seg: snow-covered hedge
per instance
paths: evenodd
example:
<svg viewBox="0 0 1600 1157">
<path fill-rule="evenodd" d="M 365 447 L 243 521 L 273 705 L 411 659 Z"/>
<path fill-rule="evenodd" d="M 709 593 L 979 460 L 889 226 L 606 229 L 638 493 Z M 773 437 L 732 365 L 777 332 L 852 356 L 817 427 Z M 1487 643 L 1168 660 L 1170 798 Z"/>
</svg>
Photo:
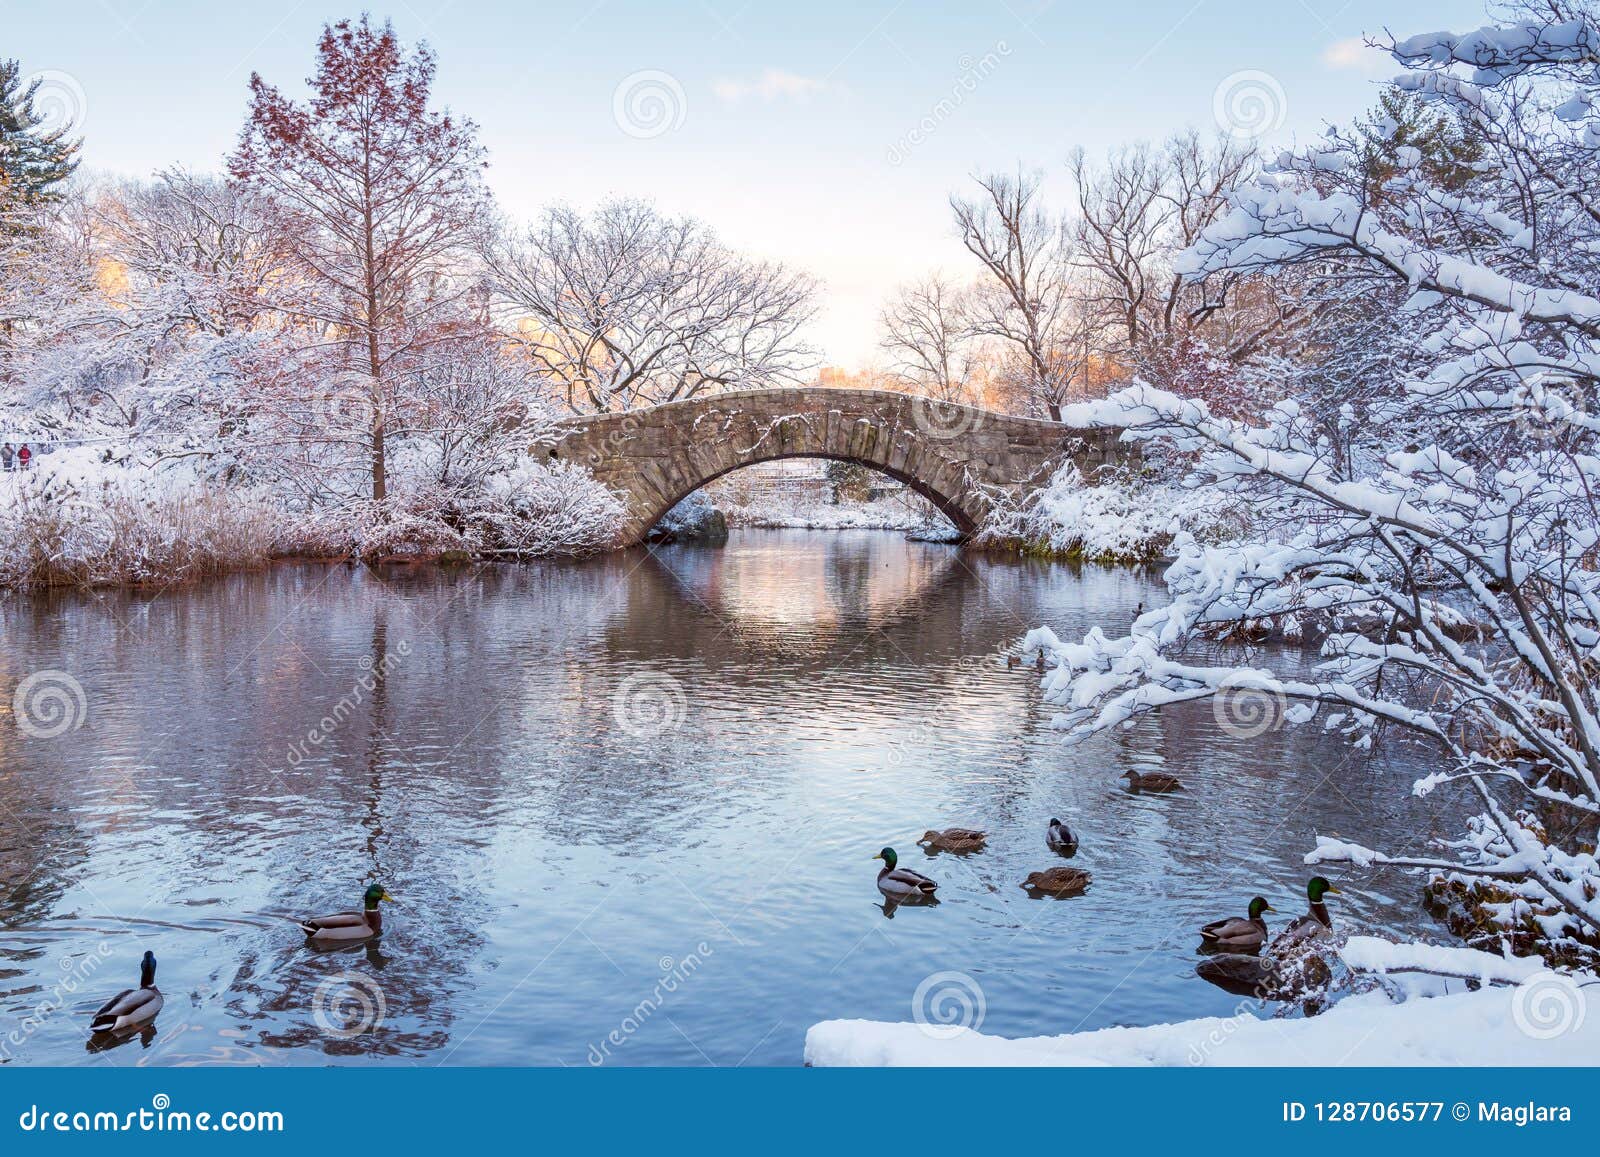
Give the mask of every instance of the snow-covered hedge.
<svg viewBox="0 0 1600 1157">
<path fill-rule="evenodd" d="M 452 553 L 526 556 L 581 555 L 607 548 L 615 542 L 625 516 L 620 500 L 583 469 L 566 463 L 542 464 L 529 462 L 490 477 L 479 487 L 455 489 L 427 486 L 402 489 L 381 502 L 362 501 L 315 511 L 292 521 L 277 547 L 280 554 L 316 557 L 357 557 L 367 559 L 426 558 Z"/>
<path fill-rule="evenodd" d="M 382 503 L 366 501 L 291 511 L 281 497 L 261 489 L 223 488 L 180 463 L 157 469 L 105 451 L 63 451 L 41 458 L 37 468 L 3 475 L 0 485 L 0 586 L 86 586 L 194 579 L 261 564 L 275 557 L 431 558 L 450 553 L 531 556 L 586 554 L 612 545 L 624 519 L 621 502 L 586 471 L 568 464 L 523 464 L 471 488 L 418 487 L 399 490 Z"/>
<path fill-rule="evenodd" d="M 1071 462 L 1058 469 L 1048 484 L 1020 503 L 998 502 L 975 541 L 980 548 L 1019 550 L 1028 553 L 1106 563 L 1149 563 L 1169 555 L 1176 536 L 1185 532 L 1203 542 L 1221 542 L 1236 538 L 1249 528 L 1248 505 L 1228 495 L 1143 478 L 1109 479 L 1096 485 L 1087 484 Z"/>
</svg>

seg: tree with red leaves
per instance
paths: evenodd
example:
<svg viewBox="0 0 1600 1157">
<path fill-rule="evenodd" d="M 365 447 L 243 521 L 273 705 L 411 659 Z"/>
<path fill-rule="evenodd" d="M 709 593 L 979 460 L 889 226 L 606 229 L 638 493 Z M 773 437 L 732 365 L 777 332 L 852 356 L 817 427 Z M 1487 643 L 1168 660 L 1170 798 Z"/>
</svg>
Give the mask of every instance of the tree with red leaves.
<svg viewBox="0 0 1600 1157">
<path fill-rule="evenodd" d="M 381 502 L 388 491 L 385 438 L 404 427 L 405 383 L 429 344 L 447 337 L 469 287 L 455 285 L 446 271 L 489 205 L 480 175 L 485 163 L 474 123 L 428 107 L 437 62 L 425 43 L 407 52 L 388 23 L 375 29 L 364 14 L 359 22 L 341 21 L 323 29 L 308 103 L 297 103 L 253 73 L 249 116 L 229 165 L 232 177 L 261 191 L 274 210 L 287 218 L 297 261 L 318 292 L 287 307 L 326 334 L 332 365 L 322 367 L 358 383 L 360 440 L 370 464 L 372 498 Z M 333 412 L 349 413 L 347 400 Z"/>
</svg>

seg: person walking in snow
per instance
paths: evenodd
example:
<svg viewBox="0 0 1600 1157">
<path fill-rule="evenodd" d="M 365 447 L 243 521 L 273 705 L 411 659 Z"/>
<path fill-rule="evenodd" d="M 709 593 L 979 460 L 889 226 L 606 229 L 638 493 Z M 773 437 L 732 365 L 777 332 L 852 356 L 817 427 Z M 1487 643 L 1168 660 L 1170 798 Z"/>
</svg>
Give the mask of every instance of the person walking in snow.
<svg viewBox="0 0 1600 1157">
<path fill-rule="evenodd" d="M 15 455 L 12 445 L 7 441 L 0 449 L 0 465 L 6 473 L 14 470 L 14 461 Z"/>
<path fill-rule="evenodd" d="M 17 452 L 17 456 L 18 469 L 24 470 L 28 469 L 31 463 L 32 453 L 27 444 L 22 444 Z"/>
</svg>

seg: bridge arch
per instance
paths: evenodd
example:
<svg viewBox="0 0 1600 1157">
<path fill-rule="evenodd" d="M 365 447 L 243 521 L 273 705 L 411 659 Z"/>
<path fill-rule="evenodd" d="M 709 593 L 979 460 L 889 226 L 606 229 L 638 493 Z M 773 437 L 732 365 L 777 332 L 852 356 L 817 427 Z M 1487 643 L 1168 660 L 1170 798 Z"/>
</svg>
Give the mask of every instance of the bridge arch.
<svg viewBox="0 0 1600 1157">
<path fill-rule="evenodd" d="M 976 531 L 999 494 L 1017 495 L 1044 482 L 1063 460 L 1073 457 L 1090 477 L 1115 456 L 1118 430 L 1083 430 L 895 392 L 821 387 L 733 391 L 623 413 L 571 418 L 560 423 L 551 437 L 534 448 L 543 458 L 582 464 L 621 498 L 627 511 L 620 546 L 641 542 L 655 522 L 683 497 L 727 472 L 764 462 L 805 456 L 858 463 L 904 483 L 950 518 L 964 537 Z"/>
</svg>

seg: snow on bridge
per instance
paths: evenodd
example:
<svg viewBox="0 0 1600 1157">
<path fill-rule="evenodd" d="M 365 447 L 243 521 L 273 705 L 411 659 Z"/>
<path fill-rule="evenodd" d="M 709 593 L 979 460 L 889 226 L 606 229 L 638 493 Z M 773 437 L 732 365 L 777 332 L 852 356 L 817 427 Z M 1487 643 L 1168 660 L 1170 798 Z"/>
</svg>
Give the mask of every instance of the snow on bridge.
<svg viewBox="0 0 1600 1157">
<path fill-rule="evenodd" d="M 975 532 L 997 496 L 1019 497 L 1044 482 L 1065 459 L 1074 459 L 1088 479 L 1129 450 L 1117 445 L 1118 429 L 1082 429 L 889 391 L 822 388 L 786 388 L 725 392 L 623 413 L 569 418 L 559 423 L 551 437 L 533 448 L 540 457 L 583 465 L 622 498 L 628 510 L 622 544 L 640 543 L 654 522 L 686 495 L 729 471 L 771 460 L 812 457 L 859 463 L 901 481 L 931 501 L 965 536 Z"/>
</svg>

